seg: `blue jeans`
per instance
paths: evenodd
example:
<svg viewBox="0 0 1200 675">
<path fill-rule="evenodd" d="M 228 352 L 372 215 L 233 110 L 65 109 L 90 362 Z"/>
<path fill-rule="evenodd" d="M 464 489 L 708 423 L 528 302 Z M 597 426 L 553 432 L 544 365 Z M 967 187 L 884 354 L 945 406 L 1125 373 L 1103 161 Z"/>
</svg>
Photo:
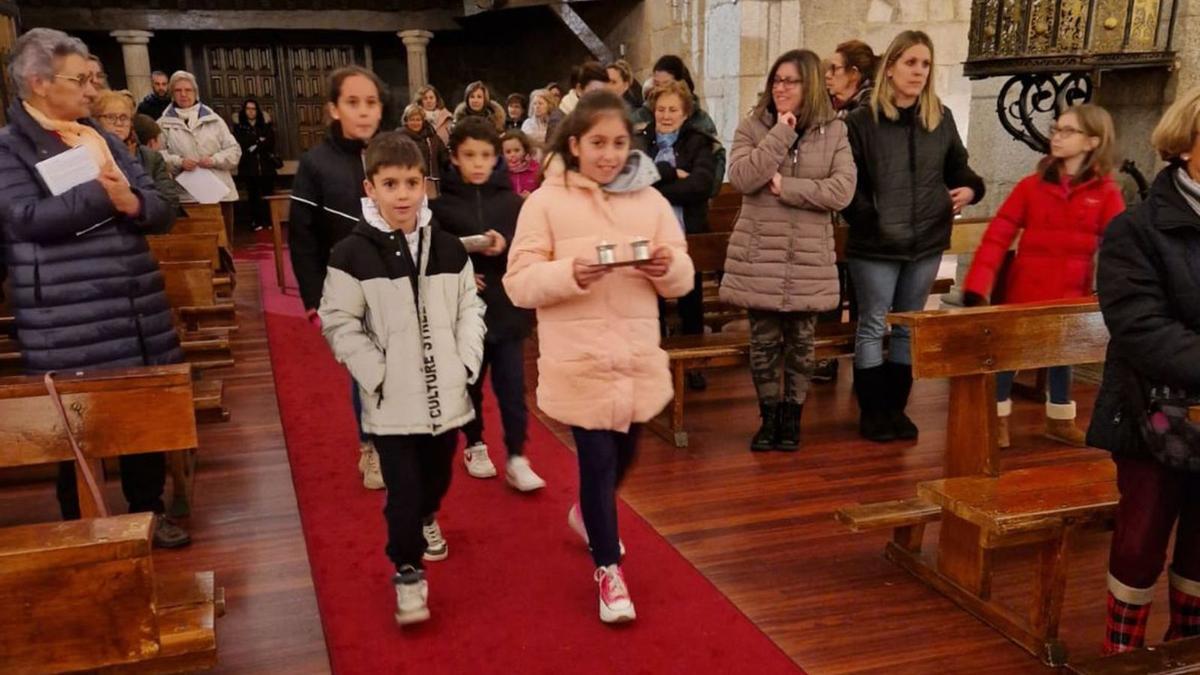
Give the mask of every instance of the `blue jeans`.
<svg viewBox="0 0 1200 675">
<path fill-rule="evenodd" d="M 1071 402 L 1070 387 L 1071 389 L 1072 370 L 1070 366 L 1049 367 L 1047 376 L 1049 392 L 1049 402 L 1056 404 L 1067 404 Z M 1010 371 L 996 374 L 997 401 L 1005 401 L 1010 398 L 1014 378 L 1016 373 Z"/>
<path fill-rule="evenodd" d="M 883 341 L 887 328 L 886 316 L 890 311 L 899 312 L 924 310 L 941 261 L 941 253 L 915 261 L 898 261 L 850 258 L 848 263 L 858 306 L 858 317 L 855 348 L 855 366 L 860 369 L 872 368 L 884 364 Z M 903 326 L 894 326 L 891 334 L 888 361 L 907 365 L 911 364 L 909 328 Z"/>
<path fill-rule="evenodd" d="M 352 401 L 357 431 L 360 443 L 365 442 L 368 438 L 367 434 L 363 431 L 362 422 L 362 415 L 363 405 L 359 386 L 352 376 L 350 382 Z"/>
<path fill-rule="evenodd" d="M 462 427 L 468 446 L 482 443 L 484 426 L 482 405 L 485 379 L 490 368 L 492 388 L 500 411 L 506 449 L 510 458 L 522 455 L 527 435 L 527 410 L 525 400 L 524 361 L 524 339 L 484 343 L 484 356 L 477 381 L 467 389 L 476 411 L 475 418 Z"/>
</svg>

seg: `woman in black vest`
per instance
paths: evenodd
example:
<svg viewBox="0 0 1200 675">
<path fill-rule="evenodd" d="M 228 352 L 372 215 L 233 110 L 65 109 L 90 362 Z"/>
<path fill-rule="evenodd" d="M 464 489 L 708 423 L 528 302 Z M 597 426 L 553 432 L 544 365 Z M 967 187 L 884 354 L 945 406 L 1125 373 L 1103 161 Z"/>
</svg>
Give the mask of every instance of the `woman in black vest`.
<svg viewBox="0 0 1200 675">
<path fill-rule="evenodd" d="M 1176 99 L 1153 132 L 1152 143 L 1169 165 L 1158 174 L 1145 201 L 1115 218 L 1108 227 L 1100 250 L 1097 280 L 1099 301 L 1110 337 L 1103 380 L 1093 412 L 1087 443 L 1113 452 L 1120 496 L 1109 559 L 1107 619 L 1103 650 L 1107 655 L 1143 647 L 1154 587 L 1163 570 L 1172 530 L 1178 520 L 1170 569 L 1170 624 L 1165 640 L 1200 635 L 1200 461 L 1200 421 L 1188 422 L 1188 411 L 1200 408 L 1200 133 L 1200 89 L 1194 89 Z"/>
<path fill-rule="evenodd" d="M 902 326 L 893 326 L 887 359 L 882 352 L 887 313 L 920 310 L 925 307 L 944 250 L 948 247 L 953 217 L 964 207 L 983 198 L 984 183 L 968 166 L 968 158 L 950 110 L 937 98 L 931 77 L 934 65 L 932 41 L 923 31 L 904 31 L 893 40 L 881 62 L 869 106 L 859 107 L 846 118 L 850 142 L 859 175 L 854 199 L 842 214 L 851 226 L 846 250 L 859 310 L 855 350 L 855 388 L 860 408 L 860 435 L 875 442 L 917 438 L 918 429 L 904 413 L 912 383 L 908 329 Z"/>
<path fill-rule="evenodd" d="M 378 131 L 382 117 L 385 88 L 381 80 L 371 71 L 359 66 L 347 66 L 336 71 L 329 77 L 327 110 L 332 121 L 327 137 L 302 155 L 293 185 L 289 223 L 289 245 L 292 264 L 308 320 L 319 326 L 317 311 L 320 304 L 330 252 L 334 245 L 347 236 L 362 219 L 362 200 L 365 196 L 363 156 L 367 143 Z M 361 425 L 361 401 L 357 386 L 351 381 L 351 392 L 360 443 L 359 470 L 368 489 L 383 489 L 383 482 L 374 446 L 363 432 Z"/>
</svg>

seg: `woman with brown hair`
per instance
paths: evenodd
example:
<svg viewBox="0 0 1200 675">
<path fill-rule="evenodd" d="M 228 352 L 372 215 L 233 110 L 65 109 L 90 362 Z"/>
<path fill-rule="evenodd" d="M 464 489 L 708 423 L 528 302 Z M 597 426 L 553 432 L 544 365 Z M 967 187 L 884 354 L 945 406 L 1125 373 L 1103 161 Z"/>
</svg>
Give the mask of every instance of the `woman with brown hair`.
<svg viewBox="0 0 1200 675">
<path fill-rule="evenodd" d="M 453 118 L 455 126 L 468 116 L 478 116 L 486 119 L 493 123 L 499 133 L 503 133 L 505 126 L 506 115 L 502 106 L 491 98 L 489 87 L 481 81 L 471 82 L 466 88 L 464 101 L 456 107 Z"/>
<path fill-rule="evenodd" d="M 968 157 L 949 108 L 941 103 L 933 85 L 934 50 L 929 36 L 920 31 L 905 31 L 896 36 L 883 57 L 869 105 L 857 108 L 845 118 L 859 179 L 853 200 L 841 213 L 850 225 L 846 253 L 859 309 L 855 350 L 855 389 L 861 411 L 859 429 L 861 437 L 878 442 L 916 438 L 919 430 L 904 413 L 912 386 L 909 330 L 904 326 L 893 326 L 886 360 L 883 349 L 887 313 L 922 310 L 927 302 L 944 250 L 949 246 L 953 216 L 984 196 L 984 181 L 969 168 Z"/>
<path fill-rule="evenodd" d="M 424 85 L 417 90 L 414 99 L 421 107 L 425 114 L 427 120 L 443 143 L 448 143 L 450 127 L 454 116 L 447 108 L 438 90 L 431 85 Z"/>
<path fill-rule="evenodd" d="M 839 298 L 832 215 L 848 205 L 854 193 L 856 174 L 844 123 L 837 119 L 824 86 L 819 56 L 808 50 L 793 50 L 780 56 L 772 67 L 758 105 L 738 126 L 729 162 L 730 183 L 743 195 L 742 207 L 730 239 L 720 293 L 721 301 L 748 309 L 751 332 L 750 363 L 763 423 L 751 442 L 751 451 L 798 450 L 800 443 L 800 420 L 814 364 L 816 314 L 834 308 Z"/>
<path fill-rule="evenodd" d="M 843 119 L 853 110 L 869 103 L 871 93 L 874 87 L 874 76 L 879 60 L 870 46 L 859 40 L 849 40 L 839 44 L 824 66 L 825 86 L 831 98 L 831 102 L 839 117 Z"/>
</svg>

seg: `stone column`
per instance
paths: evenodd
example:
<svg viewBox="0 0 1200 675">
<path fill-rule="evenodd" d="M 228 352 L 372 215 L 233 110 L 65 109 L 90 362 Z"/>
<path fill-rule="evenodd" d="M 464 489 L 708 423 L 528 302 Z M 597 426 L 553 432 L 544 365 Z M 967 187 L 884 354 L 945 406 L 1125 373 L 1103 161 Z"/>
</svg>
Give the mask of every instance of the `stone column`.
<svg viewBox="0 0 1200 675">
<path fill-rule="evenodd" d="M 397 33 L 406 47 L 407 53 L 408 79 L 410 99 L 414 97 L 418 89 L 428 83 L 428 71 L 427 46 L 435 34 L 426 30 L 414 29 L 401 31 Z"/>
<path fill-rule="evenodd" d="M 127 87 L 139 102 L 144 97 L 152 91 L 150 62 L 147 45 L 153 33 L 148 31 L 136 30 L 117 30 L 110 33 L 122 46 Z"/>
</svg>

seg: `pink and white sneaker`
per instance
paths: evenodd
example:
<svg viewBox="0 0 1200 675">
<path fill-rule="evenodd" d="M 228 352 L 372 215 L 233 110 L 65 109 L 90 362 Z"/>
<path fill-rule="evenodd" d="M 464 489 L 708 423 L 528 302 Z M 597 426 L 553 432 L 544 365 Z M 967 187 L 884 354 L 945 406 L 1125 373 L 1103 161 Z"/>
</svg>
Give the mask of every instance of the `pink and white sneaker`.
<svg viewBox="0 0 1200 675">
<path fill-rule="evenodd" d="M 601 621 L 608 624 L 630 622 L 636 618 L 636 612 L 632 602 L 620 567 L 616 564 L 605 567 L 597 568 L 594 573 L 594 579 L 599 585 L 599 612 Z"/>
</svg>

